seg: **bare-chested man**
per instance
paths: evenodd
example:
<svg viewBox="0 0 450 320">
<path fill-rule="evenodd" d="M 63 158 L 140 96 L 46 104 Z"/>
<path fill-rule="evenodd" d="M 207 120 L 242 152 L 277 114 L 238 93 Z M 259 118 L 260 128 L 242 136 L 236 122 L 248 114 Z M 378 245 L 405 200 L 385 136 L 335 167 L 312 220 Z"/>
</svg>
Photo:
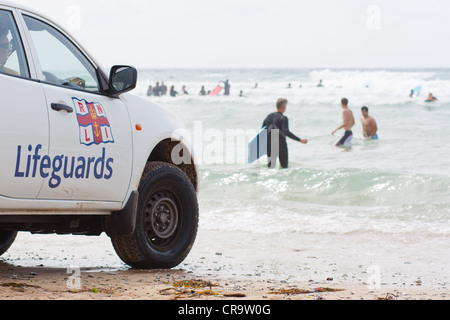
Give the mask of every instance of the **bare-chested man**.
<svg viewBox="0 0 450 320">
<path fill-rule="evenodd" d="M 342 129 L 345 129 L 345 133 L 341 140 L 337 142 L 335 146 L 338 147 L 344 146 L 349 147 L 351 144 L 353 138 L 353 134 L 352 129 L 354 127 L 355 123 L 353 113 L 348 107 L 348 99 L 344 98 L 341 101 L 341 105 L 343 109 L 343 124 L 333 131 L 332 135 L 333 135 L 338 131 Z"/>
<path fill-rule="evenodd" d="M 363 129 L 363 133 L 365 138 L 373 140 L 378 140 L 378 134 L 377 136 L 378 127 L 376 122 L 374 118 L 370 116 L 369 115 L 369 111 L 368 107 L 364 107 L 360 110 L 362 110 L 362 114 L 363 116 L 361 120 L 362 125 Z"/>
</svg>

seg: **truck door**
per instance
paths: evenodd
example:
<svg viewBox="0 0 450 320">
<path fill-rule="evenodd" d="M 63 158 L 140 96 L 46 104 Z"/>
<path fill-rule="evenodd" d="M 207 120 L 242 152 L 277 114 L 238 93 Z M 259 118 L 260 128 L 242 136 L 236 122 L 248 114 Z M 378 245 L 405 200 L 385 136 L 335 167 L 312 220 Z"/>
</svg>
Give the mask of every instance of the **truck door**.
<svg viewBox="0 0 450 320">
<path fill-rule="evenodd" d="M 23 18 L 33 44 L 34 55 L 42 74 L 42 82 L 46 98 L 46 106 L 49 114 L 50 136 L 50 149 L 45 161 L 46 172 L 42 189 L 38 196 L 39 199 L 50 199 L 124 202 L 130 183 L 132 164 L 132 139 L 130 121 L 126 105 L 119 98 L 112 98 L 102 94 L 101 81 L 97 68 L 84 52 L 66 35 L 55 26 L 39 18 L 24 14 Z"/>
<path fill-rule="evenodd" d="M 25 47 L 19 32 L 13 12 L 0 7 L 0 113 L 2 121 L 0 127 L 0 146 L 1 154 L 0 161 L 2 169 L 0 171 L 0 196 L 11 198 L 32 199 L 36 198 L 43 184 L 36 153 L 40 154 L 48 152 L 49 144 L 48 117 L 44 92 L 40 83 L 32 79 L 30 69 L 25 52 Z"/>
</svg>

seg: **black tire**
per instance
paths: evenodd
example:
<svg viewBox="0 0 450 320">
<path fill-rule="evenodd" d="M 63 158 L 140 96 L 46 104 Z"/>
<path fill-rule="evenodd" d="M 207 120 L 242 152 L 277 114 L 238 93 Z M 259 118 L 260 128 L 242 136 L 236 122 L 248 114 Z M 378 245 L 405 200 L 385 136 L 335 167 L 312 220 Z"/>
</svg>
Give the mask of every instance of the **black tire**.
<svg viewBox="0 0 450 320">
<path fill-rule="evenodd" d="M 168 269 L 178 266 L 189 254 L 196 239 L 199 218 L 197 197 L 196 192 L 190 180 L 178 167 L 167 163 L 158 162 L 148 164 L 143 174 L 139 188 L 139 196 L 135 231 L 130 236 L 112 237 L 112 243 L 119 257 L 127 264 L 135 268 L 144 269 Z"/>
<path fill-rule="evenodd" d="M 17 231 L 12 231 L 0 230 L 0 256 L 7 252 L 7 251 L 11 246 L 15 240 L 17 235 Z"/>
</svg>

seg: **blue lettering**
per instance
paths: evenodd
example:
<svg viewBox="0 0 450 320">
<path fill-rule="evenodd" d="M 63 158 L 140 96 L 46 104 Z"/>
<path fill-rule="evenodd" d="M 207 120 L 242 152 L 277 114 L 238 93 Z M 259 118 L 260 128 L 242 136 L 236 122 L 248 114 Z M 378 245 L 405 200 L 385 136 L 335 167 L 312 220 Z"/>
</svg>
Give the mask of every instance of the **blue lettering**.
<svg viewBox="0 0 450 320">
<path fill-rule="evenodd" d="M 62 160 L 64 156 L 56 156 L 53 161 L 53 166 L 52 164 L 53 169 L 52 173 L 51 178 L 49 181 L 49 184 L 50 188 L 57 188 L 61 183 L 61 178 L 57 175 L 56 175 L 62 168 L 63 163 Z"/>
<path fill-rule="evenodd" d="M 17 157 L 16 164 L 15 177 L 21 178 L 25 176 L 26 175 L 22 172 L 19 172 L 20 163 L 21 155 L 21 146 L 18 146 Z"/>
<path fill-rule="evenodd" d="M 32 177 L 35 178 L 36 176 L 37 168 L 37 164 L 41 157 L 38 153 L 39 153 L 40 149 L 42 149 L 42 144 L 41 146 L 40 144 L 36 146 L 35 153 L 33 157 L 34 162 L 33 169 L 33 173 Z"/>
<path fill-rule="evenodd" d="M 27 160 L 27 166 L 26 173 L 26 177 L 29 177 L 30 168 L 31 160 L 31 155 L 28 155 Z M 30 145 L 29 144 L 28 151 L 31 152 L 33 147 Z"/>
<path fill-rule="evenodd" d="M 107 160 L 106 164 L 106 168 L 109 172 L 110 173 L 106 175 L 105 174 L 104 179 L 108 180 L 111 179 L 111 178 L 113 174 L 113 170 L 110 164 L 112 164 L 114 161 L 115 160 L 111 158 Z"/>
<path fill-rule="evenodd" d="M 40 174 L 42 178 L 47 178 L 49 175 L 49 173 L 43 171 L 46 169 L 50 169 L 51 165 L 51 161 L 50 157 L 46 155 L 42 159 L 40 167 Z"/>
<path fill-rule="evenodd" d="M 22 150 L 22 146 L 17 146 L 17 152 L 15 174 L 15 178 L 27 178 L 31 176 L 33 178 L 39 177 L 45 179 L 49 178 L 48 183 L 49 187 L 53 189 L 58 188 L 62 183 L 63 179 L 89 179 L 91 172 L 96 180 L 108 180 L 112 178 L 113 174 L 113 168 L 114 158 L 106 158 L 106 148 L 102 148 L 102 153 L 99 158 L 93 157 L 69 157 L 62 155 L 51 157 L 48 155 L 39 155 L 43 145 L 38 144 L 33 152 L 33 146 L 28 146 L 28 154 L 23 155 L 27 162 L 25 167 L 26 171 L 21 171 Z"/>
<path fill-rule="evenodd" d="M 95 162 L 95 158 L 88 158 L 88 160 L 86 172 L 86 179 L 88 179 L 90 175 L 90 172 L 91 164 Z"/>
<path fill-rule="evenodd" d="M 74 168 L 75 161 L 75 157 L 72 157 L 71 169 L 70 173 L 67 173 L 67 167 L 69 160 L 68 162 L 68 157 L 65 158 L 64 169 L 64 178 L 66 179 L 73 178 Z"/>
<path fill-rule="evenodd" d="M 86 161 L 87 160 L 83 157 L 79 157 L 78 160 L 79 163 L 81 163 L 77 166 L 75 174 L 76 179 L 83 179 L 85 175 Z"/>
<path fill-rule="evenodd" d="M 105 154 L 106 150 L 107 149 L 103 148 L 102 153 L 102 157 L 97 160 L 94 167 L 94 175 L 96 179 L 100 179 L 103 177 L 105 162 Z M 99 165 L 101 165 L 100 169 L 100 173 L 98 170 Z"/>
</svg>

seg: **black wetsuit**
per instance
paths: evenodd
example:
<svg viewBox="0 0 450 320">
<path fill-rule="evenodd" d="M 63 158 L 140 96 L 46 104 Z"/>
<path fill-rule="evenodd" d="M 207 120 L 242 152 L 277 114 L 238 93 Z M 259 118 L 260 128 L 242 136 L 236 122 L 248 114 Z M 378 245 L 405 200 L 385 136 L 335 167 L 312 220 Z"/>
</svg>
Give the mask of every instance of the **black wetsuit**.
<svg viewBox="0 0 450 320">
<path fill-rule="evenodd" d="M 224 82 L 224 94 L 225 96 L 229 96 L 230 94 L 230 85 L 228 81 Z"/>
<path fill-rule="evenodd" d="M 288 168 L 288 164 L 289 160 L 287 143 L 286 138 L 287 137 L 299 142 L 302 140 L 289 131 L 289 122 L 288 118 L 284 116 L 281 112 L 276 112 L 266 116 L 268 117 L 264 120 L 263 127 L 268 127 L 268 146 L 267 146 L 269 161 L 269 168 L 275 168 L 276 162 L 277 157 L 279 157 L 282 168 Z M 274 141 L 278 140 L 279 144 L 278 154 L 276 150 L 272 156 L 272 130 L 279 130 L 278 137 L 274 136 Z"/>
</svg>

